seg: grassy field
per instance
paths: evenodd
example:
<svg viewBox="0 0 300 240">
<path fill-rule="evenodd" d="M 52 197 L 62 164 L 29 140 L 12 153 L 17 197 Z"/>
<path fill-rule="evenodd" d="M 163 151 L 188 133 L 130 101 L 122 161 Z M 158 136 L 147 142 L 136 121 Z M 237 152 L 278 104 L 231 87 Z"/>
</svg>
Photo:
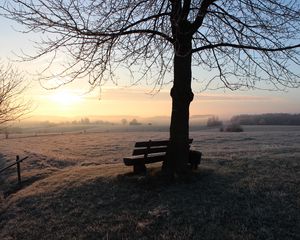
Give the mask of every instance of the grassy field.
<svg viewBox="0 0 300 240">
<path fill-rule="evenodd" d="M 222 133 L 215 130 L 192 131 L 191 136 L 194 140 L 192 147 L 203 151 L 203 159 L 199 168 L 187 182 L 177 179 L 172 183 L 165 184 L 160 174 L 160 164 L 154 164 L 146 176 L 133 176 L 131 167 L 125 167 L 122 163 L 122 157 L 130 155 L 135 141 L 146 139 L 164 139 L 169 135 L 164 132 L 98 133 L 97 134 L 63 135 L 7 139 L 0 139 L 0 165 L 6 165 L 12 162 L 17 154 L 30 157 L 22 165 L 23 189 L 16 187 L 16 176 L 15 169 L 11 169 L 0 176 L 0 240 L 13 239 L 244 239 L 300 239 L 300 127 L 245 127 L 245 133 Z"/>
</svg>

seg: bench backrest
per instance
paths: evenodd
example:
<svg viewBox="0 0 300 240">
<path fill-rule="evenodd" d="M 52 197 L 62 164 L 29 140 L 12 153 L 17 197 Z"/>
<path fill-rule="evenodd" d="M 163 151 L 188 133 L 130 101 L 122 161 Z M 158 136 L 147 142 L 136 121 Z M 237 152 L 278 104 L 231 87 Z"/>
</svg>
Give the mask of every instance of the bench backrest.
<svg viewBox="0 0 300 240">
<path fill-rule="evenodd" d="M 146 156 L 149 154 L 162 153 L 166 153 L 167 149 L 168 146 L 170 141 L 168 140 L 160 140 L 156 141 L 148 140 L 150 141 L 137 142 L 135 143 L 135 147 L 132 154 L 133 156 L 142 155 Z M 193 140 L 194 139 L 189 139 L 189 144 L 191 144 Z"/>
</svg>

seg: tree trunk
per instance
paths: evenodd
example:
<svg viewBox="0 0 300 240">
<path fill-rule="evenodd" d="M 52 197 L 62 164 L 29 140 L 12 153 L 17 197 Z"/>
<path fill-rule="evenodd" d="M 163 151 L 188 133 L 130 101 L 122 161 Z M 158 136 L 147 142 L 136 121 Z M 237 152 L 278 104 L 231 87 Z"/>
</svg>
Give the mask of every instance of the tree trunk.
<svg viewBox="0 0 300 240">
<path fill-rule="evenodd" d="M 189 145 L 188 141 L 189 137 L 189 109 L 190 103 L 193 99 L 193 93 L 191 87 L 191 40 L 189 39 L 179 45 L 179 50 L 175 47 L 174 68 L 174 79 L 173 86 L 171 90 L 172 104 L 172 109 L 170 129 L 170 144 L 167 151 L 167 156 L 165 161 L 163 164 L 163 171 L 173 178 L 175 173 L 179 175 L 185 175 L 188 173 Z"/>
</svg>

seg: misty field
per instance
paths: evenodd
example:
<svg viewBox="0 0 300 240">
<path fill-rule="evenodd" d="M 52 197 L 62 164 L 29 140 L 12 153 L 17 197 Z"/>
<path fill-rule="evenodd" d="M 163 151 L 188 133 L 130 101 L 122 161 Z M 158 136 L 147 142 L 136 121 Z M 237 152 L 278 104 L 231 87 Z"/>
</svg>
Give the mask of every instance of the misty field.
<svg viewBox="0 0 300 240">
<path fill-rule="evenodd" d="M 207 129 L 191 132 L 190 136 L 194 139 L 192 148 L 203 152 L 203 158 L 199 169 L 193 173 L 188 181 L 177 179 L 172 183 L 165 183 L 160 174 L 160 163 L 149 165 L 149 173 L 145 176 L 132 176 L 132 168 L 123 165 L 122 158 L 131 155 L 134 143 L 142 140 L 167 139 L 168 132 L 141 131 L 137 132 L 112 132 L 77 134 L 61 134 L 45 136 L 27 136 L 16 135 L 8 139 L 0 138 L 0 168 L 14 162 L 16 154 L 21 157 L 30 156 L 21 164 L 23 185 L 21 189 L 17 186 L 16 168 L 12 168 L 0 175 L 0 239 L 160 239 L 300 239 L 300 127 L 283 127 L 275 126 L 263 127 L 245 127 L 245 132 L 238 133 L 220 132 L 216 129 Z"/>
</svg>

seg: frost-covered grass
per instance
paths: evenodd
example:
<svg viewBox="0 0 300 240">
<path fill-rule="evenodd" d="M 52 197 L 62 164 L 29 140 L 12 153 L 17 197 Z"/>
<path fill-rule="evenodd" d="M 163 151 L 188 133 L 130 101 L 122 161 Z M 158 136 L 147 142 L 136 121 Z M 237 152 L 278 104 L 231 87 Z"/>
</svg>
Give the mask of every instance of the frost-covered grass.
<svg viewBox="0 0 300 240">
<path fill-rule="evenodd" d="M 25 184 L 21 190 L 16 187 L 15 169 L 8 171 L 2 177 L 0 188 L 2 195 L 0 199 L 0 239 L 220 239 L 298 239 L 300 235 L 299 229 L 300 169 L 300 127 L 266 128 L 245 127 L 244 133 L 222 133 L 217 130 L 192 132 L 190 137 L 194 138 L 193 147 L 202 151 L 204 156 L 200 167 L 187 182 L 178 179 L 166 185 L 160 174 L 160 164 L 154 164 L 147 176 L 132 176 L 132 168 L 122 165 L 122 157 L 130 155 L 135 141 L 150 139 L 163 139 L 167 137 L 167 133 L 152 132 L 110 133 L 71 135 L 63 135 L 0 140 L 0 157 L 4 165 L 13 161 L 16 154 L 23 156 L 29 155 L 29 159 L 22 164 L 22 176 Z"/>
</svg>

